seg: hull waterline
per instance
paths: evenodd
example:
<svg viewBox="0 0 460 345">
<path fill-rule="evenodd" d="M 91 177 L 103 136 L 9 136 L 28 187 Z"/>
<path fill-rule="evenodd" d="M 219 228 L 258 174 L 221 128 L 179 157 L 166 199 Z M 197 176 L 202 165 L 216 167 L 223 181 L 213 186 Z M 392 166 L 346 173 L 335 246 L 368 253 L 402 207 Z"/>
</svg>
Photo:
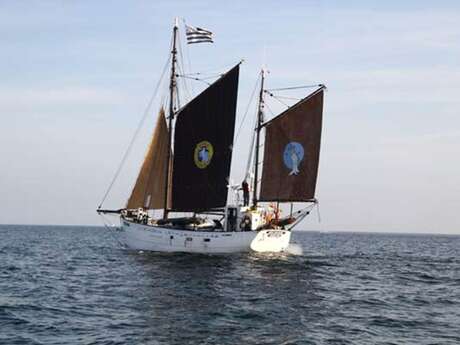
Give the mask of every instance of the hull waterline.
<svg viewBox="0 0 460 345">
<path fill-rule="evenodd" d="M 138 250 L 161 252 L 208 253 L 210 254 L 248 252 L 252 251 L 261 252 L 280 252 L 284 251 L 288 248 L 290 239 L 291 232 L 286 230 L 237 231 L 232 232 L 214 231 L 205 231 L 174 229 L 141 224 L 122 220 L 119 234 L 119 238 L 128 248 Z"/>
</svg>

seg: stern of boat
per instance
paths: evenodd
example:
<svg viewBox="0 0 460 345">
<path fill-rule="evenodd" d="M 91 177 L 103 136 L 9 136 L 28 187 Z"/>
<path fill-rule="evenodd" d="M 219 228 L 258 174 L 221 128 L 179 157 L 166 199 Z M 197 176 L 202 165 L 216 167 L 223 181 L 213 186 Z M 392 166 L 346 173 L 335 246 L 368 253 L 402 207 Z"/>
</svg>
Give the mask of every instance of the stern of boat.
<svg viewBox="0 0 460 345">
<path fill-rule="evenodd" d="M 251 242 L 250 247 L 253 251 L 258 252 L 282 252 L 286 251 L 290 244 L 291 231 L 280 229 L 269 229 L 265 230 L 260 230 L 256 236 Z"/>
</svg>

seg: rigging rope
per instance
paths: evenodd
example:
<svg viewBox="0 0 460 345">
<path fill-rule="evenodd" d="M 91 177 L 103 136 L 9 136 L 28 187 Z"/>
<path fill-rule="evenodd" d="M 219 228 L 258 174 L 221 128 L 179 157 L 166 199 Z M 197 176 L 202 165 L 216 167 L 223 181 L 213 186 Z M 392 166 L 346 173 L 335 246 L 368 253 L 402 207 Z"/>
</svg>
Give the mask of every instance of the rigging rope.
<svg viewBox="0 0 460 345">
<path fill-rule="evenodd" d="M 188 73 L 188 75 L 195 75 L 212 74 L 221 74 L 221 70 L 228 71 L 229 68 L 234 66 L 237 64 L 235 63 L 230 63 L 232 64 L 228 64 L 221 66 L 223 67 L 217 68 L 217 67 L 205 70 L 198 72 Z"/>
<path fill-rule="evenodd" d="M 318 222 L 321 223 L 321 219 L 320 208 L 319 202 L 317 199 L 316 202 L 317 210 Z"/>
<path fill-rule="evenodd" d="M 212 84 L 208 82 L 203 79 L 192 77 L 190 77 L 185 74 L 177 74 L 176 76 L 184 79 L 188 79 L 196 81 L 200 81 L 204 83 L 209 86 Z"/>
<path fill-rule="evenodd" d="M 322 84 L 311 84 L 313 85 L 308 85 L 298 86 L 282 88 L 267 89 L 267 91 L 275 91 L 292 90 L 306 88 L 323 87 L 325 86 Z"/>
<path fill-rule="evenodd" d="M 275 114 L 269 106 L 267 102 L 265 102 L 264 106 L 265 104 L 265 106 L 270 112 L 274 117 L 275 115 Z"/>
<path fill-rule="evenodd" d="M 285 102 L 282 101 L 277 97 L 270 93 L 269 94 L 269 95 L 280 103 L 288 108 L 289 108 L 289 104 L 288 106 Z"/>
<path fill-rule="evenodd" d="M 146 119 L 155 98 L 159 89 L 164 76 L 167 70 L 171 58 L 170 54 L 168 58 L 152 95 L 148 103 L 140 122 L 139 123 L 129 144 L 127 149 L 124 154 L 120 163 L 113 178 L 102 199 L 98 207 L 100 209 L 105 201 L 112 188 L 120 173 L 129 154 L 140 131 Z"/>
<path fill-rule="evenodd" d="M 211 79 L 218 78 L 224 75 L 224 73 L 212 74 L 207 77 L 197 78 L 196 79 L 193 77 L 191 76 L 197 75 L 201 75 L 198 73 L 184 73 L 176 76 L 181 77 L 182 77 L 195 80 L 206 80 Z"/>
<path fill-rule="evenodd" d="M 303 98 L 299 98 L 291 97 L 277 95 L 275 96 L 272 94 L 270 94 L 271 96 L 276 97 L 280 99 L 284 99 L 291 100 L 299 101 Z"/>
<path fill-rule="evenodd" d="M 207 77 L 201 78 L 201 80 L 205 80 L 214 79 L 222 77 L 225 73 L 221 73 L 219 74 L 211 75 Z"/>
<path fill-rule="evenodd" d="M 108 221 L 108 219 L 101 214 L 99 214 L 102 220 L 103 226 L 109 231 L 110 235 L 122 248 L 126 248 L 126 245 L 122 242 L 120 240 L 114 233 L 119 228 L 112 223 Z M 110 226 L 108 224 L 109 222 Z"/>
<path fill-rule="evenodd" d="M 182 51 L 183 51 L 181 39 L 180 35 L 178 35 L 178 51 L 179 55 L 178 64 L 178 69 L 181 74 L 185 74 L 185 67 L 183 55 Z M 192 95 L 189 90 L 188 85 L 186 82 L 186 80 L 182 79 L 183 88 L 184 88 L 186 95 L 184 104 L 188 102 L 188 101 L 192 99 Z M 177 77 L 180 74 L 176 74 Z M 180 105 L 179 103 L 179 107 L 180 109 Z"/>
<path fill-rule="evenodd" d="M 175 88 L 176 93 L 175 102 L 176 103 L 174 107 L 174 111 L 173 120 L 174 118 L 174 117 L 177 113 L 180 108 L 180 104 L 181 104 L 180 100 L 181 94 L 179 91 L 179 88 L 177 84 Z"/>
<path fill-rule="evenodd" d="M 237 133 L 235 137 L 235 142 L 236 142 L 238 138 L 247 115 L 250 107 L 254 98 L 254 96 L 258 83 L 259 85 L 260 74 L 257 79 L 253 90 L 250 96 L 249 102 L 248 103 L 242 120 L 238 129 Z"/>
<path fill-rule="evenodd" d="M 188 70 L 191 71 L 192 71 L 192 67 L 191 63 L 190 54 L 189 45 L 187 44 L 184 46 L 187 47 L 183 50 L 185 50 L 185 54 L 187 58 L 188 66 Z M 195 93 L 195 91 L 193 83 L 190 83 L 191 90 L 193 96 Z M 183 23 L 185 27 L 186 23 L 185 25 L 185 19 L 183 19 Z"/>
</svg>

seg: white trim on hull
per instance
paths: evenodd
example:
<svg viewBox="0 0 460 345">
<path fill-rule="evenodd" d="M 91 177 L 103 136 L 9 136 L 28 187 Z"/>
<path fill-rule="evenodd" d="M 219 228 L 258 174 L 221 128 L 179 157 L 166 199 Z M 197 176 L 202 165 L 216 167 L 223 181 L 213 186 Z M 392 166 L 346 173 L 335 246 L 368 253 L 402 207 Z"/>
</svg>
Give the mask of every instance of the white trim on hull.
<svg viewBox="0 0 460 345">
<path fill-rule="evenodd" d="M 268 251 L 273 252 L 278 252 L 286 250 L 289 245 L 291 232 L 286 230 L 239 231 L 235 232 L 209 231 L 193 231 L 160 227 L 147 225 L 121 220 L 121 227 L 120 238 L 126 246 L 132 249 L 149 251 L 168 252 L 209 253 L 231 253 L 255 251 L 262 252 Z M 263 238 L 270 242 L 265 247 L 263 244 Z M 256 238 L 257 245 L 251 245 Z M 272 239 L 276 237 L 276 244 Z"/>
</svg>

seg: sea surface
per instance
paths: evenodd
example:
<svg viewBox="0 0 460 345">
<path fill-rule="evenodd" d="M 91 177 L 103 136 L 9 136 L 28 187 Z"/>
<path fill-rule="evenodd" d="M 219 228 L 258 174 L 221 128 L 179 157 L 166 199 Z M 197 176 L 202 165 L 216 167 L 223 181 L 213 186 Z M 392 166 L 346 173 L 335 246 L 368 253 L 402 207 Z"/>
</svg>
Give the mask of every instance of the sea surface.
<svg viewBox="0 0 460 345">
<path fill-rule="evenodd" d="M 116 241 L 109 230 L 99 227 L 4 226 L 0 226 L 0 344 L 284 344 L 460 344 L 460 236 L 295 232 L 292 238 L 303 247 L 303 255 L 265 255 L 245 254 L 216 256 L 183 254 L 159 254 L 124 250 Z"/>
</svg>

